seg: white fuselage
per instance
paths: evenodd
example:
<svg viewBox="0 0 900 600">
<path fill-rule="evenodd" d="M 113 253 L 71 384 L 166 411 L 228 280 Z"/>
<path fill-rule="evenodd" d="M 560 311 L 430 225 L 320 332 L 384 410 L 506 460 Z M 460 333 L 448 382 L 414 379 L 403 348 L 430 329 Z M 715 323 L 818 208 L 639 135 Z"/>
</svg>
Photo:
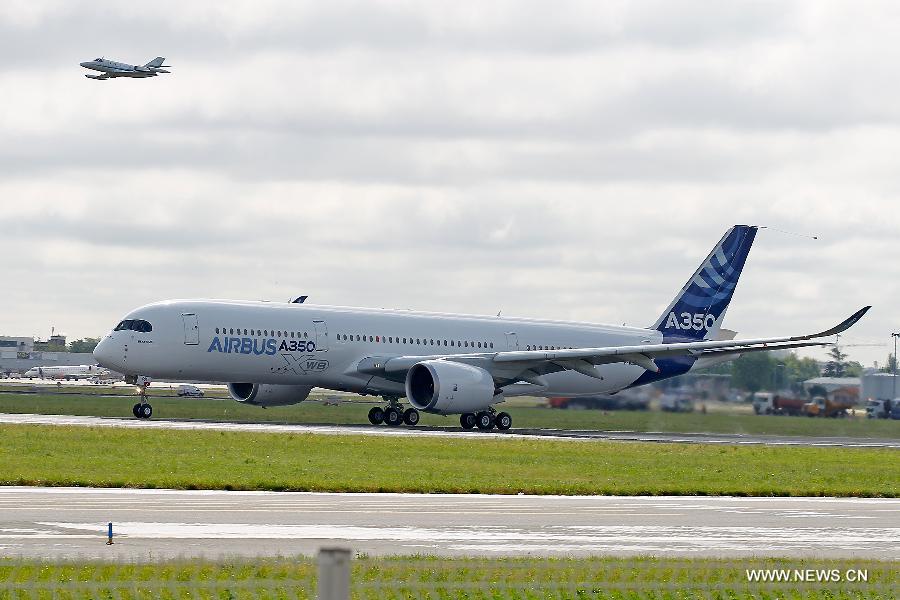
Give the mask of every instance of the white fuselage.
<svg viewBox="0 0 900 600">
<path fill-rule="evenodd" d="M 108 370 L 92 365 L 79 365 L 75 366 L 50 366 L 36 367 L 28 370 L 24 375 L 27 379 L 36 377 L 44 379 L 85 379 L 106 376 L 110 373 Z"/>
<path fill-rule="evenodd" d="M 101 79 L 122 77 L 141 78 L 152 77 L 156 76 L 160 73 L 168 73 L 170 72 L 160 67 L 145 65 L 133 65 L 109 60 L 102 58 L 96 58 L 95 60 L 78 63 L 83 67 L 87 69 L 103 73 L 103 76 L 97 76 L 87 75 L 87 77 L 94 79 Z"/>
<path fill-rule="evenodd" d="M 94 353 L 101 365 L 127 375 L 184 381 L 239 382 L 284 385 L 303 385 L 375 395 L 404 395 L 403 378 L 395 380 L 359 371 L 362 362 L 404 356 L 428 357 L 458 354 L 489 354 L 511 350 L 542 350 L 661 343 L 662 335 L 655 330 L 594 324 L 527 319 L 261 302 L 189 300 L 154 303 L 132 311 L 125 319 L 145 321 L 153 327 L 149 333 L 127 329 L 110 332 Z M 531 394 L 544 396 L 593 394 L 618 391 L 633 384 L 646 373 L 644 367 L 616 362 L 596 367 L 602 379 L 567 370 L 546 375 L 546 387 L 520 383 L 504 387 L 505 395 Z"/>
</svg>

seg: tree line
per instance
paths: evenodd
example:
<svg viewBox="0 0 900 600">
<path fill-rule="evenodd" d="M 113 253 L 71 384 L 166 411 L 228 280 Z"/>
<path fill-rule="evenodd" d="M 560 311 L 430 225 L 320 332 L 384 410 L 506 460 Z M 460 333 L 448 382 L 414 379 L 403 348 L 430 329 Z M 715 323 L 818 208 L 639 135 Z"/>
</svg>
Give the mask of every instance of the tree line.
<svg viewBox="0 0 900 600">
<path fill-rule="evenodd" d="M 66 346 L 54 344 L 47 345 L 44 351 L 53 352 L 91 353 L 99 343 L 100 338 L 85 337 L 81 339 L 70 341 Z"/>
<path fill-rule="evenodd" d="M 746 354 L 733 361 L 705 370 L 710 373 L 731 375 L 731 386 L 750 392 L 790 390 L 798 394 L 803 393 L 802 382 L 819 376 L 836 377 L 859 377 L 864 369 L 858 361 L 847 361 L 847 354 L 842 352 L 838 347 L 833 347 L 829 353 L 829 360 L 823 363 L 811 358 L 801 358 L 792 353 L 785 356 L 774 356 L 768 352 L 755 352 Z"/>
</svg>

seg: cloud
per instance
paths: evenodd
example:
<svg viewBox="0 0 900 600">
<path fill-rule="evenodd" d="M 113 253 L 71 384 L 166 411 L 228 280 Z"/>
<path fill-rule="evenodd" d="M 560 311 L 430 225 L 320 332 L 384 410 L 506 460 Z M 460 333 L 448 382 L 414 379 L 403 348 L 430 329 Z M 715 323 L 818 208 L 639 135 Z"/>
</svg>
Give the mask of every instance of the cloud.
<svg viewBox="0 0 900 600">
<path fill-rule="evenodd" d="M 0 7 L 0 89 L 4 89 L 4 111 L 0 112 L 0 248 L 6 280 L 17 283 L 4 292 L 3 333 L 40 333 L 54 325 L 75 336 L 98 335 L 134 306 L 165 297 L 228 297 L 281 300 L 306 292 L 317 302 L 578 319 L 643 325 L 652 322 L 726 228 L 738 221 L 818 235 L 819 241 L 766 229 L 760 234 L 727 321 L 747 335 L 793 333 L 829 325 L 865 303 L 877 306 L 847 339 L 881 340 L 893 326 L 890 309 L 898 293 L 896 196 L 900 90 L 893 74 L 899 9 L 881 2 L 866 10 L 793 2 L 490 2 L 157 2 L 155 6 L 13 1 Z M 165 54 L 174 73 L 145 81 L 88 81 L 77 63 L 100 54 L 135 63 Z M 885 349 L 859 347 L 852 358 L 884 360 Z"/>
</svg>

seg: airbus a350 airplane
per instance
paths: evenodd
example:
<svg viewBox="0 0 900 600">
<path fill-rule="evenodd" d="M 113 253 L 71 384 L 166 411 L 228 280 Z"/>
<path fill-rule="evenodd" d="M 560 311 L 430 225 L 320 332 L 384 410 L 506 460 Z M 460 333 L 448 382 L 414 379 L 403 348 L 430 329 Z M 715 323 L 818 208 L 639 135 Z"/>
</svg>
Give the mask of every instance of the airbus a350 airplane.
<svg viewBox="0 0 900 600">
<path fill-rule="evenodd" d="M 102 75 L 97 75 L 85 74 L 87 78 L 98 80 L 104 80 L 121 77 L 138 78 L 154 77 L 161 73 L 171 73 L 164 68 L 164 57 L 157 57 L 150 61 L 144 65 L 132 65 L 109 60 L 101 57 L 93 60 L 80 63 L 80 66 L 89 69 L 102 72 Z"/>
<path fill-rule="evenodd" d="M 743 353 L 829 344 L 821 339 L 847 330 L 867 312 L 866 306 L 835 327 L 818 333 L 788 337 L 736 340 L 721 325 L 758 228 L 737 225 L 729 230 L 652 326 L 644 328 L 559 321 L 309 305 L 305 304 L 209 300 L 169 300 L 132 310 L 97 347 L 93 355 L 102 366 L 125 374 L 131 382 L 153 378 L 225 382 L 234 400 L 263 407 L 300 403 L 316 387 L 383 397 L 388 405 L 370 410 L 371 423 L 416 425 L 421 411 L 445 415 L 458 414 L 463 428 L 510 429 L 512 417 L 493 408 L 509 395 L 568 396 L 616 392 L 733 359 Z M 149 403 L 134 406 L 135 417 L 147 418 L 153 413 Z M 412 408 L 404 409 L 399 400 L 405 396 Z"/>
</svg>

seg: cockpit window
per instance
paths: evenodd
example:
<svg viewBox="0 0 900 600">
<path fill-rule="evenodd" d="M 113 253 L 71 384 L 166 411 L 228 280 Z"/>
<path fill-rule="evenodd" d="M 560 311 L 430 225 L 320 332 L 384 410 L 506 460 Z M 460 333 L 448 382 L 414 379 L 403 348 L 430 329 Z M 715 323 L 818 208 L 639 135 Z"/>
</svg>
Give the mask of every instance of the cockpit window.
<svg viewBox="0 0 900 600">
<path fill-rule="evenodd" d="M 100 62 L 104 59 L 102 58 L 95 58 L 94 61 L 96 62 Z"/>
<path fill-rule="evenodd" d="M 148 333 L 152 331 L 152 326 L 148 321 L 142 320 L 134 320 L 128 319 L 120 322 L 114 329 L 114 331 L 131 330 L 144 333 Z"/>
</svg>

